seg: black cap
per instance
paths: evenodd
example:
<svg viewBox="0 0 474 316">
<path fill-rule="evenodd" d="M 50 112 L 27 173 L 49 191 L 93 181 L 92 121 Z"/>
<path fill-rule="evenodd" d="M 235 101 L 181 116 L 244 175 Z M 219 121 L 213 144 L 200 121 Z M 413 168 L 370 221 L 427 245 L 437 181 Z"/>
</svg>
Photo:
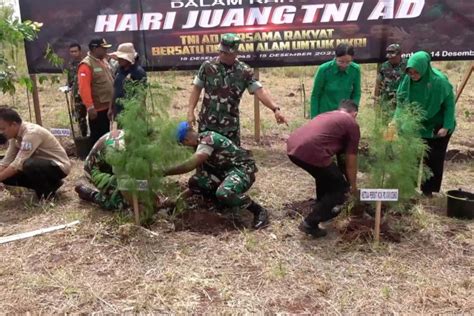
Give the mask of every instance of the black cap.
<svg viewBox="0 0 474 316">
<path fill-rule="evenodd" d="M 101 47 L 106 48 L 110 48 L 112 45 L 108 43 L 107 42 L 104 38 L 94 38 L 96 39 L 92 39 L 89 43 L 89 49 L 91 49 Z"/>
</svg>

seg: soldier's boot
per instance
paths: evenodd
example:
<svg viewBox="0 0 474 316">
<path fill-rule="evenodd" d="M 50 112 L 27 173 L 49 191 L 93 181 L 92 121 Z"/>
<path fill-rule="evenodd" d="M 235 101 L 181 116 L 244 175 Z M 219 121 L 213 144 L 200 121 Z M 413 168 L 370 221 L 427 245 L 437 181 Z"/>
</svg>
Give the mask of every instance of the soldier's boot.
<svg viewBox="0 0 474 316">
<path fill-rule="evenodd" d="M 269 225 L 269 221 L 268 214 L 267 210 L 265 209 L 260 205 L 253 201 L 252 201 L 250 205 L 246 208 L 253 213 L 254 217 L 253 222 L 253 226 L 251 226 L 255 229 L 260 229 L 265 227 Z"/>
<path fill-rule="evenodd" d="M 84 185 L 76 185 L 75 188 L 75 192 L 79 194 L 80 199 L 90 202 L 96 203 L 96 199 L 95 198 L 98 192 L 98 191 L 92 189 Z"/>
</svg>

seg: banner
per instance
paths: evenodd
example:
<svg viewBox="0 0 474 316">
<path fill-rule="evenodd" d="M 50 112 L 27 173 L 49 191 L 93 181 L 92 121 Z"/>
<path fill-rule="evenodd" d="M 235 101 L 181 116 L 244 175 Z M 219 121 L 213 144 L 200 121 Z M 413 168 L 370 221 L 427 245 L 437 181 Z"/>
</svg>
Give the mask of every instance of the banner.
<svg viewBox="0 0 474 316">
<path fill-rule="evenodd" d="M 355 60 L 360 63 L 385 61 L 384 51 L 387 45 L 398 42 L 406 55 L 419 50 L 429 51 L 435 60 L 474 60 L 474 0 L 466 0 L 260 0 L 92 0 L 70 1 L 48 0 L 19 0 L 22 19 L 45 23 L 37 41 L 26 43 L 27 60 L 30 73 L 59 72 L 44 59 L 46 47 L 50 44 L 58 55 L 68 61 L 68 45 L 78 41 L 86 52 L 89 39 L 97 37 L 104 38 L 113 45 L 112 52 L 120 43 L 133 42 L 140 55 L 141 63 L 149 70 L 182 69 L 196 69 L 204 60 L 216 56 L 220 35 L 229 32 L 237 33 L 243 40 L 240 50 L 240 59 L 255 67 L 272 67 L 320 64 L 334 57 L 334 49 L 340 42 L 348 42 L 356 48 Z"/>
</svg>

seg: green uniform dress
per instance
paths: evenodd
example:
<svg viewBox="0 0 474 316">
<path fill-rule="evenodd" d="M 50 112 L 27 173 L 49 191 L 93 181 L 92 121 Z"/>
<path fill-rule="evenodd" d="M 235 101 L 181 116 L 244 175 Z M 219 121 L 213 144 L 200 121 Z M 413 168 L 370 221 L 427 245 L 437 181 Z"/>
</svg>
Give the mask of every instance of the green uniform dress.
<svg viewBox="0 0 474 316">
<path fill-rule="evenodd" d="M 317 115 L 337 109 L 341 100 L 348 99 L 352 99 L 358 106 L 361 98 L 361 79 L 360 66 L 353 62 L 344 70 L 340 70 L 335 59 L 334 59 L 319 66 L 319 68 L 315 76 L 314 81 L 311 98 L 310 116 L 313 118 Z"/>
<path fill-rule="evenodd" d="M 196 174 L 190 178 L 189 183 L 190 190 L 196 193 L 211 197 L 216 197 L 220 203 L 228 207 L 247 207 L 251 201 L 249 197 L 244 194 L 251 186 L 255 180 L 255 173 L 258 171 L 254 160 L 248 151 L 236 145 L 228 138 L 218 133 L 211 131 L 199 133 L 199 143 L 196 153 L 204 153 L 210 156 L 203 166 L 199 168 Z"/>
<path fill-rule="evenodd" d="M 199 87 L 204 88 L 204 95 L 201 109 L 199 113 L 198 122 L 198 128 L 199 132 L 210 131 L 214 131 L 231 139 L 236 145 L 240 146 L 240 119 L 239 106 L 242 95 L 246 89 L 252 94 L 263 85 L 254 77 L 253 69 L 243 62 L 236 60 L 232 66 L 227 66 L 216 59 L 203 62 L 193 83 Z"/>
<path fill-rule="evenodd" d="M 421 136 L 428 145 L 428 150 L 424 157 L 424 162 L 431 170 L 433 175 L 421 185 L 422 192 L 426 195 L 430 195 L 434 192 L 439 192 L 441 186 L 446 152 L 450 137 L 454 130 L 456 125 L 455 114 L 455 102 L 453 88 L 448 79 L 441 71 L 431 67 L 430 63 L 431 59 L 430 55 L 423 50 L 412 55 L 407 62 L 407 69 L 413 68 L 420 74 L 421 78 L 417 81 L 412 80 L 408 74 L 402 81 L 397 91 L 397 107 L 395 114 L 403 107 L 408 106 L 417 106 L 423 111 L 422 128 L 420 131 Z M 441 138 L 437 134 L 442 127 L 448 130 L 448 134 Z"/>
</svg>

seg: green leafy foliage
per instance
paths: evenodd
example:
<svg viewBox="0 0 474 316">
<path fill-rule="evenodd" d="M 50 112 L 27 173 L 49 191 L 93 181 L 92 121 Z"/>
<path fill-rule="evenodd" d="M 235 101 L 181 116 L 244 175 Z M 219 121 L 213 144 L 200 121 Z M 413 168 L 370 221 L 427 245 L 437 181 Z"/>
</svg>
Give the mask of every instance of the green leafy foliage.
<svg viewBox="0 0 474 316">
<path fill-rule="evenodd" d="M 371 108 L 366 109 L 362 119 L 365 127 L 362 134 L 368 143 L 368 152 L 367 157 L 363 157 L 361 162 L 367 174 L 367 186 L 373 188 L 392 188 L 399 189 L 400 201 L 393 206 L 400 209 L 413 197 L 417 194 L 417 186 L 420 173 L 420 163 L 423 155 L 427 148 L 419 133 L 421 126 L 422 112 L 415 106 L 406 106 L 399 110 L 395 117 L 389 105 L 379 103 L 375 109 Z M 423 169 L 421 177 L 426 178 L 429 174 L 429 170 Z"/>
<path fill-rule="evenodd" d="M 33 41 L 37 38 L 42 26 L 42 23 L 27 20 L 23 22 L 14 17 L 12 8 L 8 6 L 0 6 L 0 13 L 0 91 L 5 94 L 15 95 L 18 85 L 24 86 L 31 92 L 33 85 L 31 79 L 25 74 L 26 70 L 19 69 L 18 55 L 25 41 Z M 64 63 L 63 59 L 56 54 L 51 46 L 48 44 L 44 56 L 54 67 L 62 68 Z M 52 83 L 59 83 L 59 76 L 40 76 L 39 80 L 40 84 L 48 80 Z"/>
<path fill-rule="evenodd" d="M 176 184 L 163 177 L 162 171 L 166 168 L 185 160 L 191 154 L 181 146 L 176 141 L 176 130 L 177 123 L 169 118 L 167 111 L 169 105 L 168 98 L 159 97 L 155 99 L 154 115 L 152 115 L 146 101 L 147 88 L 141 82 L 128 82 L 125 87 L 126 97 L 121 100 L 125 110 L 119 116 L 118 120 L 125 132 L 125 149 L 120 151 L 112 151 L 107 153 L 106 159 L 114 167 L 114 172 L 122 183 L 127 183 L 127 189 L 138 196 L 141 206 L 142 224 L 150 224 L 157 198 L 155 193 L 159 192 L 167 196 L 175 197 L 179 194 L 179 189 Z M 139 192 L 136 180 L 148 180 L 148 190 Z M 157 95 L 165 94 L 164 90 Z M 155 90 L 161 87 L 155 86 Z"/>
<path fill-rule="evenodd" d="M 20 76 L 16 65 L 18 60 L 17 56 L 20 46 L 26 41 L 32 41 L 36 39 L 41 28 L 42 24 L 37 22 L 29 21 L 21 21 L 13 17 L 13 10 L 7 6 L 2 6 L 0 12 L 0 90 L 3 93 L 7 93 L 14 95 L 16 91 L 16 84 L 21 84 L 31 89 L 31 80 L 24 76 Z"/>
</svg>

